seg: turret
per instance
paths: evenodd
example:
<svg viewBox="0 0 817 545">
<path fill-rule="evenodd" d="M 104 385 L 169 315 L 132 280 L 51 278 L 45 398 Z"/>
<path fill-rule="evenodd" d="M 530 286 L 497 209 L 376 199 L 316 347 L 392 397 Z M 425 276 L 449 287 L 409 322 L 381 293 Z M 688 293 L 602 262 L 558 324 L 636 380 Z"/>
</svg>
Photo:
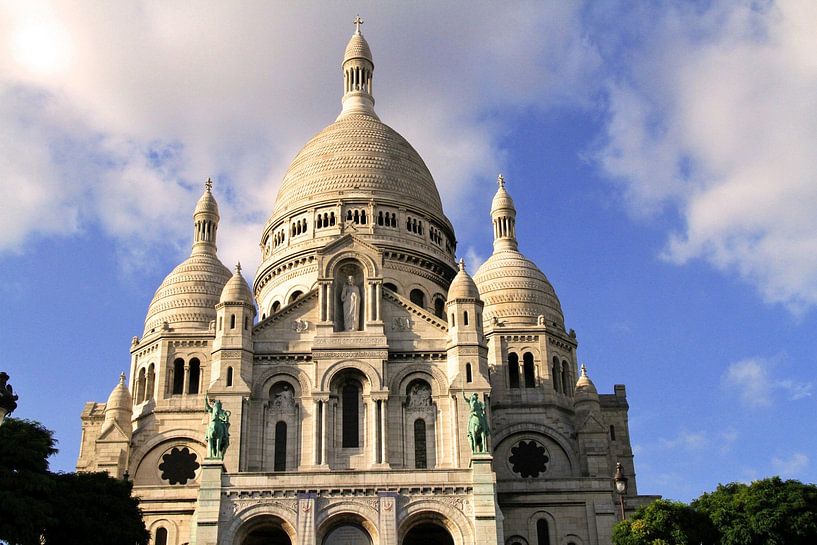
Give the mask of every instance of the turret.
<svg viewBox="0 0 817 545">
<path fill-rule="evenodd" d="M 211 384 L 218 382 L 220 386 L 231 387 L 237 382 L 249 382 L 251 378 L 252 354 L 252 329 L 256 312 L 251 291 L 241 272 L 240 262 L 235 268 L 234 274 L 227 282 L 222 291 L 219 302 L 216 306 L 216 334 L 213 344 L 213 360 Z"/>
<path fill-rule="evenodd" d="M 354 22 L 356 29 L 346 48 L 342 65 L 344 84 L 344 92 L 342 100 L 343 109 L 338 119 L 350 114 L 363 114 L 378 118 L 373 109 L 375 103 L 372 92 L 373 75 L 374 67 L 371 50 L 360 29 L 363 21 L 358 15 Z"/>
<path fill-rule="evenodd" d="M 598 477 L 610 476 L 609 455 L 609 445 L 606 425 L 601 410 L 599 398 L 596 387 L 588 376 L 586 366 L 582 364 L 581 375 L 577 381 L 575 389 L 574 402 L 577 436 L 583 467 L 583 471 L 587 476 Z"/>
<path fill-rule="evenodd" d="M 447 346 L 450 381 L 458 381 L 463 388 L 477 388 L 488 387 L 487 350 L 483 336 L 482 313 L 483 305 L 476 285 L 466 270 L 462 258 L 459 263 L 459 270 L 450 286 L 445 307 L 448 321 L 448 341 Z"/>
<path fill-rule="evenodd" d="M 113 477 L 122 478 L 127 468 L 130 444 L 132 433 L 132 398 L 125 381 L 125 374 L 121 373 L 118 383 L 111 392 L 104 409 L 104 419 L 95 443 L 96 461 L 96 471 L 106 471 Z"/>
</svg>

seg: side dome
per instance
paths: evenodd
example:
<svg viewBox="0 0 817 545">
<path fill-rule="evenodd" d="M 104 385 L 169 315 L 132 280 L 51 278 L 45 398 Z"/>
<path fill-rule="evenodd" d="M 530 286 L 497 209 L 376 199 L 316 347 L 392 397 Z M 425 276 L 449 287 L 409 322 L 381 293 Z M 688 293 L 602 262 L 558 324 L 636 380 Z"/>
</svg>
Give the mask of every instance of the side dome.
<svg viewBox="0 0 817 545">
<path fill-rule="evenodd" d="M 234 273 L 225 285 L 222 291 L 219 302 L 221 303 L 234 302 L 238 302 L 245 303 L 249 305 L 253 305 L 253 300 L 251 291 L 246 281 L 241 274 L 241 266 L 237 263 Z"/>
<path fill-rule="evenodd" d="M 459 270 L 451 284 L 447 296 L 447 301 L 452 301 L 456 299 L 479 299 L 480 295 L 477 287 L 474 281 L 465 269 L 464 262 L 461 258 L 459 265 Z"/>
<path fill-rule="evenodd" d="M 331 201 L 342 195 L 346 198 L 355 197 L 386 199 L 399 203 L 411 202 L 438 218 L 439 221 L 446 222 L 438 189 L 425 163 L 413 147 L 398 133 L 375 117 L 363 114 L 346 114 L 321 131 L 306 144 L 290 164 L 280 187 L 270 223 L 287 211 L 321 201 Z"/>
<path fill-rule="evenodd" d="M 216 240 L 219 220 L 218 205 L 212 193 L 212 182 L 209 178 L 205 184 L 205 190 L 195 208 L 193 216 L 193 242 L 191 256 L 176 267 L 164 280 L 157 290 L 149 306 L 145 321 L 144 335 L 164 330 L 164 323 L 175 329 L 192 330 L 208 330 L 210 324 L 216 317 L 215 307 L 218 303 L 222 290 L 232 275 L 217 257 Z"/>
<path fill-rule="evenodd" d="M 497 319 L 508 323 L 533 325 L 537 323 L 539 316 L 543 316 L 547 325 L 555 324 L 564 329 L 564 319 L 560 303 L 554 289 L 546 277 L 534 263 L 515 250 L 501 250 L 494 252 L 488 260 L 482 265 L 473 277 L 485 306 L 483 315 L 485 320 Z"/>
<path fill-rule="evenodd" d="M 160 330 L 165 322 L 174 328 L 193 329 L 208 329 L 210 322 L 216 319 L 215 307 L 219 302 L 221 293 L 232 275 L 214 254 L 194 254 L 176 267 L 164 280 L 156 292 L 150 304 L 145 321 L 144 335 Z"/>
</svg>

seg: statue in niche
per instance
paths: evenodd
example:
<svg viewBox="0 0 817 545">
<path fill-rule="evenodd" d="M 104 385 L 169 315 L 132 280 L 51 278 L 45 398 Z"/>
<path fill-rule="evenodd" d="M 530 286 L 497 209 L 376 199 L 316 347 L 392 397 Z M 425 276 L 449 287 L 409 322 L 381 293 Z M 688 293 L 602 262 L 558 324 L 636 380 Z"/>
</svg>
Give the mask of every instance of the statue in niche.
<svg viewBox="0 0 817 545">
<path fill-rule="evenodd" d="M 273 404 L 274 407 L 278 407 L 284 409 L 292 409 L 295 404 L 294 395 L 292 390 L 290 386 L 284 385 L 281 390 L 274 395 Z"/>
<path fill-rule="evenodd" d="M 343 309 L 344 331 L 359 331 L 359 326 L 360 291 L 354 282 L 354 277 L 349 275 L 341 293 L 341 300 Z"/>
<path fill-rule="evenodd" d="M 418 382 L 413 385 L 409 394 L 408 409 L 422 410 L 431 407 L 431 391 L 428 385 Z"/>
</svg>

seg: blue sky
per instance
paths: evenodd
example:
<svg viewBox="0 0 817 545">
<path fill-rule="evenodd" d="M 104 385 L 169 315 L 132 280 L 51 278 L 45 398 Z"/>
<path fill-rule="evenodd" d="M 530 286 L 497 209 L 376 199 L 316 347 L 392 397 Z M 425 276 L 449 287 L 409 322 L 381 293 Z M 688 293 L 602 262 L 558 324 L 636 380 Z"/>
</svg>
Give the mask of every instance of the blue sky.
<svg viewBox="0 0 817 545">
<path fill-rule="evenodd" d="M 3 300 L 0 363 L 22 398 L 16 416 L 36 419 L 55 430 L 62 450 L 52 461 L 57 470 L 72 470 L 77 455 L 83 402 L 104 401 L 129 361 L 130 338 L 141 334 L 145 311 L 162 278 L 189 253 L 192 209 L 207 176 L 213 177 L 222 215 L 218 253 L 228 266 L 240 259 L 250 280 L 259 259 L 258 241 L 287 164 L 301 146 L 340 112 L 340 60 L 358 11 L 375 58 L 374 92 L 380 117 L 409 140 L 429 164 L 471 270 L 490 254 L 489 208 L 497 173 L 503 171 L 518 208 L 519 248 L 539 265 L 558 291 L 569 327 L 579 335 L 579 357 L 602 393 L 624 382 L 630 401 L 630 423 L 640 491 L 687 501 L 723 482 L 776 475 L 817 482 L 814 384 L 817 380 L 817 152 L 817 4 L 793 2 L 519 2 L 508 5 L 437 3 L 175 3 L 0 2 L 0 294 Z"/>
</svg>

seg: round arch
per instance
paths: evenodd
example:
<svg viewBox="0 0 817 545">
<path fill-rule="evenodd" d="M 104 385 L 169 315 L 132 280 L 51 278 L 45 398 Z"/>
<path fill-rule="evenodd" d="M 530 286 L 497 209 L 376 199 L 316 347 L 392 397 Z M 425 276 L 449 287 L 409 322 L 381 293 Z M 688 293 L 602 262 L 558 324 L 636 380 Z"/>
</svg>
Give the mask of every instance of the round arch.
<svg viewBox="0 0 817 545">
<path fill-rule="evenodd" d="M 256 381 L 255 379 L 252 393 L 254 398 L 259 399 L 265 399 L 272 385 L 282 379 L 292 384 L 295 389 L 295 393 L 296 397 L 312 391 L 312 386 L 308 374 L 302 370 L 297 368 L 281 366 L 277 366 L 262 373 Z"/>
<path fill-rule="evenodd" d="M 334 530 L 341 526 L 348 525 L 358 526 L 364 530 L 374 544 L 379 543 L 379 537 L 376 523 L 378 516 L 377 511 L 361 502 L 351 501 L 329 505 L 319 513 L 316 522 L 316 544 L 322 545 L 326 537 Z"/>
<path fill-rule="evenodd" d="M 493 450 L 497 451 L 504 442 L 515 435 L 524 434 L 538 434 L 548 438 L 558 445 L 566 456 L 570 465 L 571 471 L 575 476 L 580 466 L 576 454 L 562 435 L 555 429 L 549 426 L 528 422 L 526 423 L 521 423 L 504 428 L 498 431 L 493 440 Z"/>
<path fill-rule="evenodd" d="M 403 392 L 409 383 L 416 378 L 424 378 L 432 385 L 432 395 L 436 396 L 445 394 L 447 390 L 447 380 L 445 375 L 438 367 L 421 364 L 412 364 L 400 368 L 400 370 L 392 376 L 389 382 L 389 391 L 398 393 Z"/>
<path fill-rule="evenodd" d="M 132 452 L 129 458 L 130 460 L 128 471 L 134 481 L 138 476 L 144 462 L 150 453 L 168 443 L 176 442 L 179 443 L 187 443 L 198 447 L 196 453 L 201 460 L 203 460 L 207 445 L 203 440 L 196 438 L 201 434 L 199 430 L 181 429 L 169 430 L 156 436 L 152 439 Z"/>
<path fill-rule="evenodd" d="M 226 530 L 224 539 L 218 541 L 234 545 L 243 545 L 244 540 L 254 531 L 266 528 L 280 528 L 289 538 L 291 545 L 296 544 L 296 514 L 277 503 L 256 503 L 237 511 L 231 523 Z"/>
<path fill-rule="evenodd" d="M 436 500 L 428 499 L 423 499 L 411 502 L 403 509 L 402 516 L 398 521 L 398 543 L 402 544 L 405 538 L 412 528 L 425 524 L 434 524 L 443 526 L 448 532 L 452 539 L 454 545 L 470 545 L 475 542 L 474 533 L 470 520 L 460 510 Z"/>
<path fill-rule="evenodd" d="M 330 257 L 323 265 L 322 270 L 319 271 L 319 276 L 326 278 L 335 278 L 336 269 L 346 261 L 353 261 L 359 264 L 364 273 L 367 278 L 374 278 L 380 276 L 380 268 L 378 263 L 370 256 L 364 252 L 347 250 L 336 254 Z"/>
<path fill-rule="evenodd" d="M 319 382 L 321 390 L 328 391 L 333 381 L 338 374 L 348 370 L 356 371 L 362 374 L 367 380 L 368 384 L 364 384 L 364 394 L 373 390 L 378 391 L 383 389 L 382 377 L 376 369 L 370 364 L 366 362 L 358 360 L 342 360 L 331 365 L 324 373 Z M 367 385 L 370 390 L 366 391 Z"/>
</svg>

